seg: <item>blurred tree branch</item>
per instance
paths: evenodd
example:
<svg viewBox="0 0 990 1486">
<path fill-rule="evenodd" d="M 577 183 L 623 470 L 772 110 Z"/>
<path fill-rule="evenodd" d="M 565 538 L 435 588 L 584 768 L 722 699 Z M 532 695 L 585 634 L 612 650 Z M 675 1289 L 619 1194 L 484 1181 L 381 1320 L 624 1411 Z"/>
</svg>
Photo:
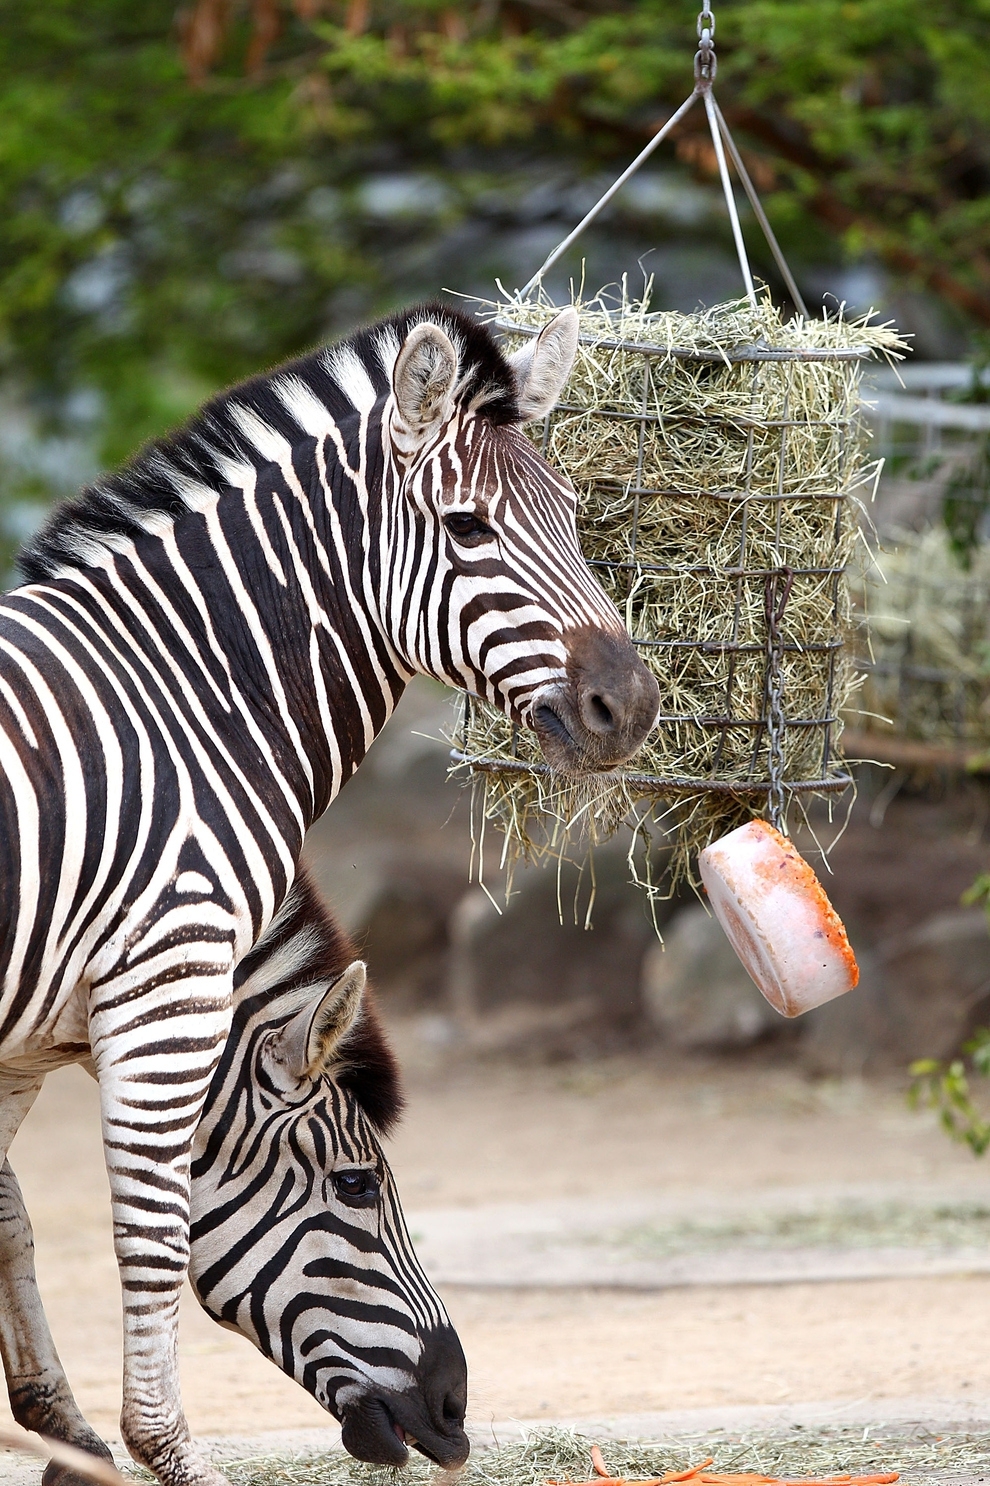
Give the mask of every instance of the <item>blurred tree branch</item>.
<svg viewBox="0 0 990 1486">
<path fill-rule="evenodd" d="M 94 388 L 102 400 L 100 457 L 111 462 L 190 408 L 209 388 L 300 349 L 335 323 L 337 297 L 362 291 L 360 314 L 382 302 L 388 253 L 409 227 L 383 229 L 359 210 L 360 182 L 367 173 L 456 169 L 479 176 L 509 155 L 577 162 L 603 172 L 623 163 L 690 88 L 695 10 L 657 0 L 184 0 L 57 0 L 34 6 L 0 0 L 0 373 L 58 421 L 74 388 Z M 990 6 L 975 0 L 736 0 L 720 21 L 718 90 L 779 234 L 793 243 L 840 244 L 852 257 L 873 254 L 986 326 L 990 320 Z M 706 179 L 712 171 L 710 143 L 691 129 L 676 144 L 682 165 Z M 430 229 L 456 210 L 436 205 Z"/>
</svg>

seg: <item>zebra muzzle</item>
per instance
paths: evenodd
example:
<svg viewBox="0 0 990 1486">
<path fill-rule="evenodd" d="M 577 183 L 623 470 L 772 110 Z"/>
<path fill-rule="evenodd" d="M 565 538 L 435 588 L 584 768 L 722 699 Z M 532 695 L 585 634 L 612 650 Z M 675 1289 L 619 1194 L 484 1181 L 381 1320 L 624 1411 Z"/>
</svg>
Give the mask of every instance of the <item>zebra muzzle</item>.
<svg viewBox="0 0 990 1486">
<path fill-rule="evenodd" d="M 547 763 L 564 773 L 581 774 L 610 769 L 628 760 L 642 744 L 657 718 L 660 699 L 658 683 L 624 632 L 615 633 L 588 626 L 564 636 L 568 654 L 566 680 L 550 685 L 535 696 L 531 719 Z"/>
<path fill-rule="evenodd" d="M 405 1465 L 411 1447 L 439 1466 L 449 1468 L 464 1464 L 471 1448 L 463 1427 L 467 1395 L 467 1368 L 460 1342 L 452 1327 L 441 1326 L 427 1334 L 416 1368 L 414 1385 L 399 1392 L 371 1387 L 342 1406 L 342 1444 L 355 1458 L 379 1464 Z"/>
<path fill-rule="evenodd" d="M 463 1464 L 469 1454 L 469 1443 L 462 1426 L 463 1414 L 459 1408 L 453 1417 L 442 1417 L 435 1427 L 427 1418 L 426 1401 L 415 1393 L 385 1397 L 366 1395 L 344 1414 L 341 1443 L 357 1459 L 381 1465 L 402 1466 L 408 1459 L 409 1449 L 415 1449 L 435 1464 L 447 1468 Z M 407 1418 L 414 1414 L 422 1416 L 413 1433 L 396 1415 L 400 1413 Z"/>
</svg>

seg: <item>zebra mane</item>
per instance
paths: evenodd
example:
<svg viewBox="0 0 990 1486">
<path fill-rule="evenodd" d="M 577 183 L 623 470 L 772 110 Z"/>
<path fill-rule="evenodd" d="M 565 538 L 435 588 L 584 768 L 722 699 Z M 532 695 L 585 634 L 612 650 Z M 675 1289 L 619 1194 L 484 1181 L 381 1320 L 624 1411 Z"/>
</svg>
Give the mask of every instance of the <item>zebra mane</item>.
<svg viewBox="0 0 990 1486">
<path fill-rule="evenodd" d="M 491 332 L 473 318 L 436 300 L 392 315 L 341 340 L 248 379 L 209 400 L 184 427 L 148 444 L 121 470 L 100 478 L 77 496 L 60 504 L 40 531 L 23 548 L 17 561 L 25 581 L 44 581 L 65 570 L 99 560 L 107 550 L 117 550 L 144 531 L 159 530 L 212 500 L 225 486 L 240 483 L 273 459 L 273 447 L 298 444 L 311 435 L 312 411 L 339 422 L 369 408 L 389 390 L 395 359 L 409 331 L 426 320 L 440 325 L 459 351 L 461 374 L 456 393 L 458 405 L 479 411 L 494 424 L 516 423 L 520 419 L 514 375 Z"/>
<path fill-rule="evenodd" d="M 332 982 L 356 957 L 354 945 L 334 919 L 305 868 L 300 868 L 292 888 L 262 938 L 240 963 L 235 974 L 235 1006 L 232 1031 L 220 1066 L 240 1054 L 239 1046 L 246 1026 L 264 1022 L 269 1006 L 284 1005 L 287 993 L 319 981 Z M 397 1122 L 405 1105 L 399 1067 L 378 1013 L 371 986 L 365 986 L 360 1017 L 341 1046 L 339 1064 L 333 1069 L 333 1082 L 351 1093 L 379 1135 L 387 1135 Z"/>
</svg>

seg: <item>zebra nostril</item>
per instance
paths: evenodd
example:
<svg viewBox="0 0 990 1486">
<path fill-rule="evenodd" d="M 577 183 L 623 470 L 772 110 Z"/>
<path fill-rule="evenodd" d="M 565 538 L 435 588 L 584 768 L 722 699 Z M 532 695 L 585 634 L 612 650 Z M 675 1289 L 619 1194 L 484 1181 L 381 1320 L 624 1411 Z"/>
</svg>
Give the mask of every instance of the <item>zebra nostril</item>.
<svg viewBox="0 0 990 1486">
<path fill-rule="evenodd" d="M 443 1417 L 445 1421 L 461 1424 L 464 1418 L 465 1412 L 464 1402 L 457 1394 L 451 1393 L 446 1395 L 443 1404 Z"/>
<path fill-rule="evenodd" d="M 583 719 L 588 729 L 599 734 L 616 730 L 617 722 L 613 709 L 600 693 L 589 691 L 583 695 L 581 711 Z"/>
</svg>

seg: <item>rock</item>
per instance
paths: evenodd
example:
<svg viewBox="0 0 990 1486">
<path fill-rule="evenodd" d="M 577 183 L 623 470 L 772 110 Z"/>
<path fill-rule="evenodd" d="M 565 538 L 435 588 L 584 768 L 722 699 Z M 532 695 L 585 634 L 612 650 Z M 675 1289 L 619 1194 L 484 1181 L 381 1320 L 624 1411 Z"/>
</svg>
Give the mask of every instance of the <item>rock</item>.
<svg viewBox="0 0 990 1486">
<path fill-rule="evenodd" d="M 644 958 L 642 986 L 644 1009 L 653 1024 L 673 1046 L 687 1050 L 725 1050 L 745 1047 L 766 1037 L 788 1032 L 788 1025 L 765 1000 L 748 975 L 717 922 L 701 905 L 690 905 L 678 912 L 664 938 L 664 944 L 653 944 Z"/>
<path fill-rule="evenodd" d="M 956 1051 L 976 1020 L 985 1016 L 990 994 L 990 937 L 986 916 L 980 908 L 959 908 L 934 915 L 897 945 L 887 946 L 880 958 L 891 1012 L 891 1029 L 909 1059 L 928 1055 L 940 1057 Z"/>
<path fill-rule="evenodd" d="M 954 1055 L 975 1026 L 990 1020 L 990 932 L 982 909 L 964 908 L 937 912 L 915 928 L 880 945 L 874 954 L 863 956 L 861 986 L 849 995 L 808 1015 L 803 1045 L 808 1060 L 818 1071 L 848 1073 L 889 1067 L 904 1069 L 917 1057 L 945 1058 Z"/>
<path fill-rule="evenodd" d="M 516 890 L 501 913 L 480 889 L 471 889 L 461 900 L 450 919 L 451 952 L 448 1002 L 468 1042 L 477 1049 L 572 1054 L 627 1044 L 641 1026 L 640 974 L 642 958 L 654 935 L 644 894 L 628 881 L 628 869 L 622 849 L 603 849 L 596 853 L 593 928 L 584 927 L 582 905 L 574 922 L 573 907 L 576 879 L 573 868 L 564 868 L 561 888 L 554 868 L 521 870 L 516 877 Z"/>
</svg>

